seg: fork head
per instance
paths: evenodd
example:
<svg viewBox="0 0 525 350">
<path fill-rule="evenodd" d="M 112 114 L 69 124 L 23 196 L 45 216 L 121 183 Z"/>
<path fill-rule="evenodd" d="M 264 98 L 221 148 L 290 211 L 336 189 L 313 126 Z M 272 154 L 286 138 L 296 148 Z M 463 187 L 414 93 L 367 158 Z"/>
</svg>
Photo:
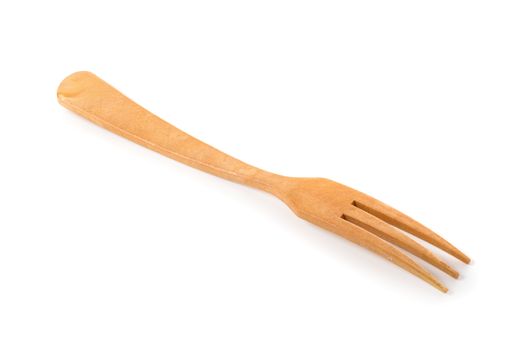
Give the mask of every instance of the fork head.
<svg viewBox="0 0 525 350">
<path fill-rule="evenodd" d="M 402 230 L 430 243 L 466 263 L 471 262 L 468 257 L 444 239 L 426 227 L 406 215 L 367 195 L 356 190 L 333 181 L 321 178 L 293 178 L 286 190 L 280 197 L 299 217 L 335 233 L 380 255 L 427 282 L 443 292 L 447 292 L 447 288 L 434 276 L 408 256 L 394 246 L 397 246 L 433 265 L 454 278 L 459 278 L 459 273 L 436 256 L 429 250 L 400 231 Z"/>
</svg>

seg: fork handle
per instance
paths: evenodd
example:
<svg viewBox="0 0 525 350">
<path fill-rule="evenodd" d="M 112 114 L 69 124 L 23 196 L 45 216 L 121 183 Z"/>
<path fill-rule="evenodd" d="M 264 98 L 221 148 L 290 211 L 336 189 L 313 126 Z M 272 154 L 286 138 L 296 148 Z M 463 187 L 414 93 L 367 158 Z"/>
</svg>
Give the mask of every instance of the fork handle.
<svg viewBox="0 0 525 350">
<path fill-rule="evenodd" d="M 191 136 L 153 114 L 142 107 L 90 72 L 77 72 L 64 79 L 58 88 L 57 97 L 60 104 L 72 111 L 105 128 L 112 132 L 178 161 L 193 167 L 223 178 L 276 194 L 277 190 L 286 182 L 285 177 L 259 169 L 234 158 L 214 148 Z"/>
</svg>

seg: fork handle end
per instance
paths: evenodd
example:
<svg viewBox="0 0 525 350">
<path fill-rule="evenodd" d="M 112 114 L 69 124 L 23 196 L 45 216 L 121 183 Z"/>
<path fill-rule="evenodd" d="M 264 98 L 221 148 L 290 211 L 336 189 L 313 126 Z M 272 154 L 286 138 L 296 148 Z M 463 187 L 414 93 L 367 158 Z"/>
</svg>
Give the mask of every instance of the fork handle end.
<svg viewBox="0 0 525 350">
<path fill-rule="evenodd" d="M 81 71 L 72 74 L 64 79 L 59 86 L 57 92 L 58 102 L 66 108 L 74 112 L 112 132 L 178 161 L 198 169 L 223 178 L 276 194 L 286 181 L 286 177 L 267 172 L 236 159 L 193 137 L 172 125 L 148 111 L 90 72 Z"/>
</svg>

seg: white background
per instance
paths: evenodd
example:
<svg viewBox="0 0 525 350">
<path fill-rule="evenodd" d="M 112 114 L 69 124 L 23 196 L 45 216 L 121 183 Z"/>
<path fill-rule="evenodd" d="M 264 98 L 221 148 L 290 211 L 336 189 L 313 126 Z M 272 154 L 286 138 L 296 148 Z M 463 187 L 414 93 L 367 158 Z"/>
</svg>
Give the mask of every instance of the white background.
<svg viewBox="0 0 525 350">
<path fill-rule="evenodd" d="M 0 349 L 430 349 L 477 348 L 523 349 L 524 281 L 524 224 L 525 12 L 523 1 L 277 1 L 119 1 L 4 1 L 0 6 L 0 164 Z M 438 253 L 463 274 L 458 282 L 431 268 L 451 290 L 446 295 L 368 251 L 296 218 L 284 204 L 266 194 L 202 173 L 122 139 L 67 111 L 56 103 L 56 87 L 65 76 L 78 70 L 90 70 L 172 124 L 230 154 L 262 168 L 287 175 L 327 177 L 373 195 L 425 223 L 470 255 L 474 264 L 467 266 L 442 253 Z"/>
</svg>

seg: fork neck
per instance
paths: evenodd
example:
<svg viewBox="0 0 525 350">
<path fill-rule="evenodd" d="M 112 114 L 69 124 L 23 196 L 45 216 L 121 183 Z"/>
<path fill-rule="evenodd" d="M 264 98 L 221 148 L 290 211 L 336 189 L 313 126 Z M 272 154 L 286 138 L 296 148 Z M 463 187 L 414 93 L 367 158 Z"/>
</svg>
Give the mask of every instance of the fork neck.
<svg viewBox="0 0 525 350">
<path fill-rule="evenodd" d="M 203 147 L 200 152 L 193 153 L 190 157 L 180 157 L 180 154 L 176 154 L 172 153 L 167 155 L 181 162 L 198 169 L 227 180 L 270 193 L 280 198 L 289 187 L 291 178 L 266 171 L 241 161 L 210 146 L 201 143 L 197 141 Z M 192 150 L 196 149 L 192 146 Z"/>
<path fill-rule="evenodd" d="M 240 169 L 236 179 L 229 179 L 234 181 L 266 192 L 274 195 L 280 198 L 285 193 L 290 186 L 290 180 L 291 178 L 273 173 L 248 165 L 247 168 Z"/>
</svg>

